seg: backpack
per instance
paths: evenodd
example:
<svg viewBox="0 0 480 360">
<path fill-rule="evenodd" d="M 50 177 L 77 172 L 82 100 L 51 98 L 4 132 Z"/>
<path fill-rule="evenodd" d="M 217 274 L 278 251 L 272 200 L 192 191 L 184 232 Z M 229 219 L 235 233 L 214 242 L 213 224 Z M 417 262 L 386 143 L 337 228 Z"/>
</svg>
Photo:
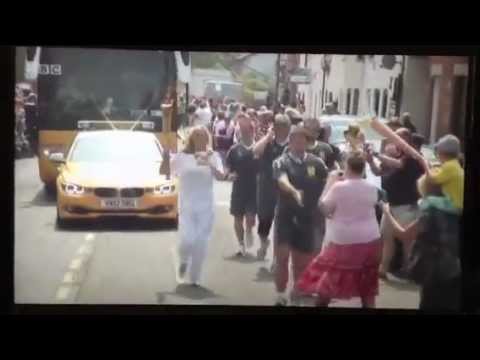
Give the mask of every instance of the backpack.
<svg viewBox="0 0 480 360">
<path fill-rule="evenodd" d="M 420 229 L 416 240 L 413 246 L 408 260 L 407 271 L 411 280 L 420 285 L 422 285 L 433 279 L 437 281 L 447 281 L 454 278 L 460 274 L 460 263 L 458 254 L 460 225 L 459 227 L 460 218 L 459 215 L 451 213 L 433 207 L 429 207 L 422 210 L 419 222 Z"/>
</svg>

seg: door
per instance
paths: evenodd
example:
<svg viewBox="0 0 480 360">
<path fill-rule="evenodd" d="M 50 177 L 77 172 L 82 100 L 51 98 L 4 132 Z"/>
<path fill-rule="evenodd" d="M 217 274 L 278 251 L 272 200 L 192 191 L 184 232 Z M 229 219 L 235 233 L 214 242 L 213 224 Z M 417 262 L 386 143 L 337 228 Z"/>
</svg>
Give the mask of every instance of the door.
<svg viewBox="0 0 480 360">
<path fill-rule="evenodd" d="M 351 89 L 349 89 L 347 90 L 346 103 L 346 107 L 345 112 L 346 114 L 350 114 L 351 97 Z"/>
<path fill-rule="evenodd" d="M 353 98 L 353 103 L 352 114 L 354 115 L 358 115 L 359 99 L 360 92 L 359 89 L 354 89 Z"/>
<path fill-rule="evenodd" d="M 452 109 L 450 119 L 450 131 L 460 139 L 462 144 L 464 139 L 465 133 L 466 100 L 467 96 L 467 76 L 456 76 L 454 79 L 453 94 Z"/>
<path fill-rule="evenodd" d="M 380 91 L 379 89 L 375 89 L 374 92 L 374 114 L 378 116 L 380 108 Z"/>
<path fill-rule="evenodd" d="M 382 101 L 382 106 L 381 117 L 385 118 L 387 114 L 388 95 L 388 90 L 386 89 L 383 90 Z"/>
<path fill-rule="evenodd" d="M 440 85 L 440 77 L 436 76 L 432 78 L 432 105 L 430 135 L 430 143 L 432 144 L 436 143 L 438 123 L 439 109 Z"/>
</svg>

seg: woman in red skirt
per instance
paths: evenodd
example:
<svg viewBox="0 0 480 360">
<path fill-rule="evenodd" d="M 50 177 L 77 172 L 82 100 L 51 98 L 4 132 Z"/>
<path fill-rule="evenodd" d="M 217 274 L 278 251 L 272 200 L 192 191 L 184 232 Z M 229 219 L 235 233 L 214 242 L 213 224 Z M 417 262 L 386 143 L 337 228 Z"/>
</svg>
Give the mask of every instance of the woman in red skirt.
<svg viewBox="0 0 480 360">
<path fill-rule="evenodd" d="M 375 206 L 379 200 L 379 190 L 362 178 L 366 161 L 360 153 L 351 153 L 347 159 L 346 173 L 336 172 L 331 173 L 319 202 L 320 207 L 327 217 L 324 245 L 322 251 L 307 268 L 296 284 L 296 291 L 305 294 L 317 296 L 316 306 L 328 306 L 332 299 L 348 299 L 356 297 L 361 297 L 363 308 L 375 308 L 375 298 L 378 294 L 378 269 L 381 256 L 381 247 L 379 227 L 376 219 Z"/>
</svg>

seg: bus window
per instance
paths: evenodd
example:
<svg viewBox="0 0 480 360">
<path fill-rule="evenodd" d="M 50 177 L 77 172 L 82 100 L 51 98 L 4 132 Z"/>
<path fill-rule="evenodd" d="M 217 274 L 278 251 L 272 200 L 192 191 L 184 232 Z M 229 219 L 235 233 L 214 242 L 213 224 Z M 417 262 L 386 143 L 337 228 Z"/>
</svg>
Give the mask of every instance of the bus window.
<svg viewBox="0 0 480 360">
<path fill-rule="evenodd" d="M 41 47 L 36 53 L 39 58 L 39 72 L 37 80 L 38 96 L 39 155 L 39 170 L 42 181 L 48 186 L 54 185 L 57 172 L 55 167 L 49 162 L 45 154 L 66 149 L 70 144 L 77 130 L 78 122 L 82 120 L 149 121 L 155 123 L 156 138 L 176 150 L 176 110 L 168 110 L 168 115 L 162 107 L 169 90 L 177 88 L 176 69 L 176 59 L 174 52 L 166 51 L 133 50 L 111 49 L 51 48 Z M 172 124 L 167 127 L 172 131 L 162 131 L 165 116 L 172 120 Z"/>
</svg>

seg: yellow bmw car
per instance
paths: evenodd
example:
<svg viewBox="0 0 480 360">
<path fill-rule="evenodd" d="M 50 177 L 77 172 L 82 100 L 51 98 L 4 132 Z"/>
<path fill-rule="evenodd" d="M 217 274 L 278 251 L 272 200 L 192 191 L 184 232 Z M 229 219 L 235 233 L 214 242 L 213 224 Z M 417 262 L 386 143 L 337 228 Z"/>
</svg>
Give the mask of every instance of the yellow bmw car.
<svg viewBox="0 0 480 360">
<path fill-rule="evenodd" d="M 57 194 L 57 222 L 60 227 L 75 219 L 92 219 L 108 216 L 131 216 L 155 219 L 168 219 L 176 224 L 178 217 L 178 188 L 176 179 L 171 179 L 159 174 L 163 150 L 160 143 L 153 133 L 141 131 L 117 130 L 100 130 L 96 131 L 78 132 L 66 156 L 60 153 L 50 154 L 49 159 L 58 166 L 59 174 L 56 182 Z"/>
</svg>

